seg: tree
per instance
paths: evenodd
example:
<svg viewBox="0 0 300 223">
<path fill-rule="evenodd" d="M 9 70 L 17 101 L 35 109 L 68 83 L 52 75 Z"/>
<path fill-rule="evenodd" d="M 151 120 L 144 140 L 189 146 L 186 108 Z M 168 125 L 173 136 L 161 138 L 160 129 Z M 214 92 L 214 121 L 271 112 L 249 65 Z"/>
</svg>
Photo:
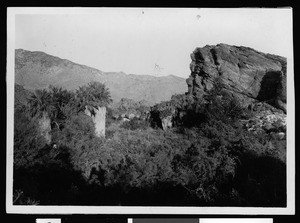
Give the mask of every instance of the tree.
<svg viewBox="0 0 300 223">
<path fill-rule="evenodd" d="M 54 86 L 50 86 L 49 89 L 50 89 L 51 101 L 51 105 L 53 108 L 50 115 L 51 121 L 58 129 L 62 129 L 65 122 L 68 119 L 72 116 L 77 114 L 78 112 L 78 107 L 75 99 L 75 95 L 74 93 Z"/>
<path fill-rule="evenodd" d="M 95 109 L 106 106 L 110 103 L 112 102 L 112 101 L 109 90 L 106 88 L 105 84 L 104 84 L 97 82 L 91 82 L 87 85 L 85 85 L 79 88 L 76 92 L 76 97 L 79 103 L 82 110 L 88 109 L 92 114 L 95 114 Z"/>
<path fill-rule="evenodd" d="M 35 93 L 28 99 L 29 111 L 29 112 L 32 117 L 37 116 L 41 118 L 42 117 L 46 114 L 45 113 L 49 114 L 52 109 L 51 106 L 51 95 L 48 91 L 44 89 L 42 90 L 39 89 L 35 91 Z"/>
<path fill-rule="evenodd" d="M 46 140 L 49 144 L 51 141 L 51 136 L 49 133 L 51 130 L 51 122 L 49 114 L 53 112 L 54 108 L 51 103 L 51 94 L 46 90 L 45 89 L 41 90 L 37 89 L 35 92 L 28 100 L 29 110 L 29 114 L 33 117 L 37 117 L 39 121 L 38 121 L 41 134 Z"/>
<path fill-rule="evenodd" d="M 92 82 L 87 85 L 80 87 L 76 92 L 76 98 L 79 103 L 80 110 L 84 111 L 93 118 L 96 130 L 96 134 L 99 136 L 105 136 L 105 125 L 106 107 L 108 104 L 112 102 L 112 101 L 109 90 L 106 88 L 104 84 L 97 82 Z"/>
</svg>

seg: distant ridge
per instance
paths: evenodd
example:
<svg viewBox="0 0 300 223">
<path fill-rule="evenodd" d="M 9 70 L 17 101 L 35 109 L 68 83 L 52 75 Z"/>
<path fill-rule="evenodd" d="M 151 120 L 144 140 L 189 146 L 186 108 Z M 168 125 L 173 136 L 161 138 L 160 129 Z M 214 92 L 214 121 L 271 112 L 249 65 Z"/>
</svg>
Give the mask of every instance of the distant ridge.
<svg viewBox="0 0 300 223">
<path fill-rule="evenodd" d="M 93 81 L 98 81 L 106 84 L 110 91 L 114 103 L 119 102 L 121 98 L 127 98 L 136 101 L 144 100 L 152 104 L 171 99 L 171 95 L 183 93 L 187 91 L 187 86 L 184 78 L 182 78 L 172 75 L 161 77 L 146 75 L 126 74 L 123 72 L 106 72 L 87 66 L 78 64 L 71 61 L 47 54 L 40 51 L 29 51 L 21 49 L 15 49 L 15 83 L 20 85 L 29 90 L 40 89 L 46 88 L 50 85 L 61 87 L 71 90 L 77 89 L 78 87 Z"/>
</svg>

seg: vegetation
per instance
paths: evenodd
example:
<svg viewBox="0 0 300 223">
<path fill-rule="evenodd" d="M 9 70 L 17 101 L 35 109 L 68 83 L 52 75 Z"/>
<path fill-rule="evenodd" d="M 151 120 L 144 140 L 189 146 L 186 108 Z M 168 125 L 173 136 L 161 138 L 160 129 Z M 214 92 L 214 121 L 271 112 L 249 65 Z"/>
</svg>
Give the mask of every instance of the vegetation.
<svg viewBox="0 0 300 223">
<path fill-rule="evenodd" d="M 128 121 L 123 122 L 120 126 L 121 127 L 126 129 L 135 130 L 139 129 L 146 130 L 149 126 L 149 122 L 145 121 L 146 120 L 141 120 L 135 117 L 134 118 Z"/>
<path fill-rule="evenodd" d="M 87 85 L 88 86 L 83 86 L 79 88 L 76 92 L 76 97 L 78 100 L 81 111 L 82 110 L 88 109 L 91 113 L 91 114 L 95 114 L 95 109 L 98 109 L 98 107 L 107 106 L 112 100 L 110 96 L 109 90 L 106 88 L 104 84 L 97 82 L 92 82 Z"/>
<path fill-rule="evenodd" d="M 166 106 L 167 115 L 174 114 L 174 127 L 165 131 L 152 125 L 153 119 L 144 119 L 134 118 L 129 121 L 113 120 L 110 108 L 107 114 L 109 122 L 105 139 L 96 136 L 93 121 L 83 111 L 83 106 L 89 106 L 90 112 L 99 105 L 104 106 L 110 102 L 109 92 L 103 84 L 95 83 L 82 87 L 74 93 L 53 87 L 43 93 L 43 100 L 52 105 L 44 107 L 30 99 L 28 105 L 34 107 L 29 114 L 39 114 L 39 111 L 47 111 L 54 124 L 51 131 L 51 144 L 47 144 L 40 134 L 36 122 L 37 116 L 28 116 L 22 106 L 16 106 L 15 116 L 14 161 L 14 203 L 34 205 L 41 204 L 121 205 L 216 206 L 251 206 L 282 207 L 286 205 L 286 187 L 285 140 L 280 140 L 268 133 L 256 135 L 244 128 L 240 121 L 242 117 L 248 117 L 252 115 L 239 104 L 238 100 L 224 90 L 217 80 L 215 86 L 204 99 L 186 95 L 174 95 L 170 101 L 156 106 L 153 109 L 159 116 Z"/>
</svg>

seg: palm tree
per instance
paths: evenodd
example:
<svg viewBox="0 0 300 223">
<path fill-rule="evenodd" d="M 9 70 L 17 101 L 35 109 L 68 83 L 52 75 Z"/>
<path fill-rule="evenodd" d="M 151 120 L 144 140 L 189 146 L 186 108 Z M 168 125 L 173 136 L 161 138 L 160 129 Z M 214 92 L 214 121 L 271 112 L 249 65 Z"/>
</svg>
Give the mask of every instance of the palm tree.
<svg viewBox="0 0 300 223">
<path fill-rule="evenodd" d="M 43 89 L 44 90 L 36 90 L 34 94 L 28 99 L 29 113 L 32 117 L 34 117 L 38 118 L 38 121 L 41 133 L 44 136 L 48 143 L 52 142 L 51 141 L 51 136 L 49 132 L 51 131 L 51 122 L 49 114 L 50 114 L 54 111 L 53 107 L 51 103 L 51 95 L 47 90 Z"/>
<path fill-rule="evenodd" d="M 63 126 L 64 122 L 73 115 L 77 113 L 77 110 L 75 102 L 75 94 L 64 89 L 49 85 L 50 92 L 51 98 L 51 106 L 52 108 L 50 116 L 52 123 L 55 126 L 59 129 Z"/>
<path fill-rule="evenodd" d="M 89 84 L 81 87 L 76 91 L 76 97 L 78 101 L 80 109 L 83 111 L 85 111 L 88 115 L 92 117 L 94 122 L 96 131 L 96 135 L 101 136 L 105 136 L 105 123 L 106 107 L 109 103 L 113 102 L 112 101 L 109 90 L 104 86 L 106 85 L 98 82 L 90 82 Z"/>
<path fill-rule="evenodd" d="M 96 111 L 94 110 L 100 107 L 106 106 L 110 103 L 112 102 L 112 101 L 109 90 L 104 86 L 106 85 L 98 82 L 91 82 L 87 85 L 85 85 L 81 87 L 76 91 L 76 95 L 77 99 L 78 100 L 80 105 L 83 109 L 88 109 L 92 114 Z"/>
</svg>

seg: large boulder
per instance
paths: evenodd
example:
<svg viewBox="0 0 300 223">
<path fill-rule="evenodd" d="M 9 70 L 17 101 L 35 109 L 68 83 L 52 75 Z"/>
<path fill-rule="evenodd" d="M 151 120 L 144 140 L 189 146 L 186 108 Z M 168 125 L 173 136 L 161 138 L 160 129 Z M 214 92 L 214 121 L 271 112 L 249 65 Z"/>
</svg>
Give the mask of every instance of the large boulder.
<svg viewBox="0 0 300 223">
<path fill-rule="evenodd" d="M 214 82 L 217 78 L 222 81 L 223 85 L 226 90 L 235 94 L 242 100 L 244 105 L 247 106 L 257 100 L 268 103 L 286 112 L 286 58 L 283 57 L 259 52 L 251 48 L 240 46 L 240 47 L 223 44 L 215 45 L 207 45 L 202 48 L 196 48 L 191 55 L 192 61 L 190 65 L 191 74 L 186 81 L 188 86 L 188 93 L 200 97 L 213 88 Z"/>
</svg>

